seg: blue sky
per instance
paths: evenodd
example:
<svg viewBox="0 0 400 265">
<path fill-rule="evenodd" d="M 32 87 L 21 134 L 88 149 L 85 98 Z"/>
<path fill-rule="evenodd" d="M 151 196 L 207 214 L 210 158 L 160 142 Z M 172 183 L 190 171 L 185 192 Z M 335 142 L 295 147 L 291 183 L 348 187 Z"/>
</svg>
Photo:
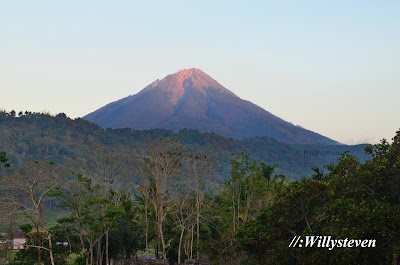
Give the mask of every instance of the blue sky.
<svg viewBox="0 0 400 265">
<path fill-rule="evenodd" d="M 376 142 L 383 138 L 391 139 L 400 127 L 400 1 L 19 1 L 0 2 L 0 108 L 7 110 L 49 111 L 54 114 L 62 112 L 73 118 L 83 116 L 108 103 L 137 92 L 156 79 L 185 68 L 198 67 L 239 96 L 256 104 L 286 120 L 344 143 Z"/>
</svg>

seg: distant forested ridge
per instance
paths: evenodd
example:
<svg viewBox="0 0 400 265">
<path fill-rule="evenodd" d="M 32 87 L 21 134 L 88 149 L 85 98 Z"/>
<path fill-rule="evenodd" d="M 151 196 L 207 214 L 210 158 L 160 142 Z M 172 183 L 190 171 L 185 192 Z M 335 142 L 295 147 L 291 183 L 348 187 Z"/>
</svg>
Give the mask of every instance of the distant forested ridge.
<svg viewBox="0 0 400 265">
<path fill-rule="evenodd" d="M 341 145 L 291 145 L 266 137 L 258 137 L 239 140 L 218 135 L 214 133 L 202 133 L 196 130 L 190 130 L 184 129 L 175 134 L 172 130 L 157 129 L 145 130 L 133 130 L 129 128 L 121 129 L 103 129 L 99 126 L 80 118 L 72 120 L 62 113 L 53 116 L 47 113 L 23 112 L 16 113 L 15 111 L 9 112 L 1 111 L 0 116 L 0 149 L 7 152 L 10 163 L 18 164 L 29 159 L 49 159 L 60 162 L 77 155 L 81 146 L 90 141 L 98 141 L 108 146 L 121 145 L 134 145 L 146 140 L 162 138 L 172 138 L 179 139 L 183 145 L 205 149 L 211 149 L 218 155 L 220 163 L 220 171 L 226 175 L 232 154 L 245 153 L 251 154 L 253 159 L 259 159 L 270 164 L 276 164 L 276 174 L 282 174 L 293 179 L 298 179 L 302 177 L 312 175 L 312 167 L 321 167 L 334 162 L 339 158 L 341 153 L 347 150 L 361 161 L 365 161 L 368 157 L 363 150 L 368 145 L 357 145 L 353 146 Z"/>
</svg>

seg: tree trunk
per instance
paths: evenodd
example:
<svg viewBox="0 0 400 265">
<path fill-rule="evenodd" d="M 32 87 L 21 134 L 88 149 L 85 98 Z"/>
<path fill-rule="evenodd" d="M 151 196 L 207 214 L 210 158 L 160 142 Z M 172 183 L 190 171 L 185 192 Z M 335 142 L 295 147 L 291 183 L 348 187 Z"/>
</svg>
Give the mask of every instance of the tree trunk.
<svg viewBox="0 0 400 265">
<path fill-rule="evenodd" d="M 233 233 L 235 236 L 236 232 L 236 211 L 235 202 L 234 195 L 232 192 L 232 203 L 233 215 L 232 217 L 233 221 L 232 219 L 233 225 Z"/>
<path fill-rule="evenodd" d="M 47 231 L 48 238 L 49 242 L 49 252 L 51 263 L 53 265 L 55 265 L 54 260 L 52 248 L 52 242 L 50 233 Z"/>
<path fill-rule="evenodd" d="M 145 210 L 145 215 L 146 229 L 145 233 L 146 247 L 147 259 L 149 259 L 150 258 L 148 242 L 148 232 L 149 228 L 148 215 L 148 211 L 147 213 L 148 209 L 147 203 L 146 201 Z"/>
<path fill-rule="evenodd" d="M 184 232 L 184 228 L 182 225 L 180 236 L 178 250 L 178 263 L 181 263 L 181 249 L 182 243 Z"/>
<path fill-rule="evenodd" d="M 39 228 L 36 224 L 36 236 L 38 244 L 38 250 L 37 248 L 38 254 L 38 264 L 41 264 L 41 243 L 39 231 Z"/>
<path fill-rule="evenodd" d="M 193 259 L 193 250 L 194 234 L 194 226 L 192 226 L 191 231 L 191 242 L 190 255 L 190 259 Z"/>
<path fill-rule="evenodd" d="M 240 214 L 241 216 L 240 211 L 240 194 L 237 199 L 237 224 L 236 231 L 238 230 L 240 225 Z M 236 234 L 236 233 L 235 231 L 235 236 Z"/>
<path fill-rule="evenodd" d="M 38 264 L 41 264 L 41 249 L 39 246 L 37 250 L 38 252 Z M 40 247 L 40 239 L 38 239 L 38 244 Z"/>
<path fill-rule="evenodd" d="M 166 259 L 166 254 L 165 252 L 166 248 L 163 234 L 162 223 L 160 223 L 159 226 L 160 235 L 162 246 L 162 253 L 163 251 L 162 258 L 165 259 Z"/>
<path fill-rule="evenodd" d="M 79 237 L 81 244 L 82 248 L 82 252 L 84 252 L 85 253 L 86 265 L 89 265 L 89 252 L 88 252 L 84 243 L 83 238 L 81 232 L 82 229 L 80 229 Z"/>
<path fill-rule="evenodd" d="M 90 264 L 93 265 L 93 260 L 94 262 L 93 258 L 94 260 L 93 253 L 93 246 L 91 242 L 89 248 L 90 246 Z"/>
<path fill-rule="evenodd" d="M 159 254 L 160 242 L 159 235 L 158 235 L 156 248 L 155 253 L 156 259 L 159 259 Z"/>
<path fill-rule="evenodd" d="M 97 263 L 98 265 L 102 265 L 102 257 L 101 242 L 101 238 L 98 242 L 97 251 Z"/>
<path fill-rule="evenodd" d="M 106 254 L 106 265 L 109 265 L 109 230 L 106 230 L 106 244 L 105 249 L 106 247 L 105 252 L 106 250 L 105 256 Z"/>
<path fill-rule="evenodd" d="M 250 209 L 251 204 L 251 200 L 252 199 L 248 198 L 246 206 L 245 213 L 243 221 L 243 223 L 246 222 L 247 218 L 248 218 L 248 214 Z"/>
<path fill-rule="evenodd" d="M 67 239 L 69 248 L 69 254 L 68 261 L 71 265 L 72 261 L 71 263 L 72 255 L 72 246 L 69 238 L 67 235 Z"/>
<path fill-rule="evenodd" d="M 196 259 L 198 260 L 200 259 L 199 254 L 199 249 L 200 233 L 200 209 L 198 209 L 196 220 L 197 229 L 197 233 L 196 248 Z"/>
</svg>

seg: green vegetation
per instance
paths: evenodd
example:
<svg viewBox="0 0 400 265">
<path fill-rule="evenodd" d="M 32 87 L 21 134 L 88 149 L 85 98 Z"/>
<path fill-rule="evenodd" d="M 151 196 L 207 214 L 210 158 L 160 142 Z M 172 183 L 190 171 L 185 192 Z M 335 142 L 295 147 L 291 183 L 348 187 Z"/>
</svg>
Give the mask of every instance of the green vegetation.
<svg viewBox="0 0 400 265">
<path fill-rule="evenodd" d="M 8 159 L 6 153 L 7 152 L 0 152 L 0 164 L 3 164 L 5 168 L 6 167 L 10 167 L 12 165 L 6 161 L 8 161 Z"/>
<path fill-rule="evenodd" d="M 367 147 L 366 151 L 372 155 L 372 159 L 362 163 L 347 153 L 343 154 L 337 164 L 328 166 L 329 173 L 319 179 L 317 174 L 313 179 L 303 179 L 291 183 L 280 192 L 274 204 L 266 208 L 253 219 L 245 224 L 238 233 L 239 248 L 246 251 L 252 264 L 398 264 L 398 257 L 400 250 L 400 130 L 390 144 L 384 139 L 379 145 Z M 288 248 L 290 241 L 294 236 L 305 236 L 309 235 L 329 235 L 336 239 L 376 239 L 376 248 L 335 248 L 331 250 L 320 248 Z"/>
<path fill-rule="evenodd" d="M 10 163 L 9 167 L 0 166 L 0 230 L 5 232 L 1 238 L 0 262 L 4 264 L 58 264 L 104 264 L 135 259 L 138 254 L 153 254 L 158 258 L 182 263 L 188 258 L 219 264 L 397 264 L 400 249 L 400 130 L 390 143 L 384 140 L 380 144 L 364 148 L 370 160 L 360 161 L 348 152 L 343 153 L 336 163 L 323 167 L 313 167 L 308 177 L 293 181 L 276 170 L 279 165 L 258 159 L 247 152 L 238 152 L 229 158 L 228 165 L 222 165 L 224 158 L 211 147 L 243 143 L 251 144 L 251 140 L 237 140 L 185 130 L 178 134 L 161 130 L 145 131 L 105 130 L 81 120 L 71 121 L 63 115 L 53 116 L 29 113 L 16 117 L 8 114 L 1 117 L 22 128 L 10 127 L 1 129 L 9 135 L 28 134 L 17 139 L 15 148 L 1 148 L 1 163 Z M 294 236 L 309 236 L 325 235 L 337 239 L 376 239 L 375 248 L 314 248 L 288 247 Z M 24 250 L 10 251 L 14 232 L 18 230 L 24 232 L 26 241 Z M 45 140 L 53 134 L 55 139 L 49 139 L 47 148 L 42 146 L 39 133 Z M 265 140 L 280 147 L 278 142 L 260 138 L 253 140 L 260 144 Z M 47 130 L 30 130 L 47 125 Z M 62 130 L 55 134 L 58 122 Z M 176 135 L 185 136 L 179 140 Z M 34 122 L 21 122 L 30 119 Z M 81 129 L 73 131 L 74 126 Z"/>
<path fill-rule="evenodd" d="M 229 163 L 233 154 L 246 153 L 251 154 L 253 159 L 258 159 L 271 164 L 277 164 L 275 172 L 292 179 L 311 176 L 313 167 L 320 167 L 335 162 L 345 150 L 349 150 L 351 154 L 363 161 L 369 158 L 363 151 L 366 145 L 349 146 L 343 145 L 322 146 L 300 145 L 290 145 L 265 137 L 259 137 L 241 140 L 228 138 L 212 133 L 201 133 L 195 130 L 182 130 L 175 133 L 169 130 L 158 129 L 139 131 L 128 128 L 122 129 L 108 129 L 104 130 L 99 126 L 81 119 L 70 120 L 65 114 L 52 115 L 44 113 L 21 112 L 17 115 L 0 111 L 0 148 L 7 153 L 10 163 L 18 165 L 29 160 L 50 160 L 61 163 L 77 156 L 83 146 L 90 141 L 97 141 L 107 146 L 130 145 L 137 145 L 144 141 L 155 140 L 161 138 L 170 138 L 179 139 L 184 146 L 191 148 L 211 149 L 218 157 L 219 165 L 217 169 L 220 176 L 228 177 L 229 173 Z M 314 155 L 310 153 L 304 154 L 309 150 L 329 151 L 331 155 Z"/>
</svg>

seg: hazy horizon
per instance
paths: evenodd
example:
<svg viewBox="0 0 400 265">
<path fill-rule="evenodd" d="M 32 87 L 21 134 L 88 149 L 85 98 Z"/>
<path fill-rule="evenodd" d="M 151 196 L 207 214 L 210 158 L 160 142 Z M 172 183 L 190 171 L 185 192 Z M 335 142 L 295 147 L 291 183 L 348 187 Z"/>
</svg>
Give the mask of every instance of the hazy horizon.
<svg viewBox="0 0 400 265">
<path fill-rule="evenodd" d="M 0 109 L 20 111 L 47 111 L 53 114 L 62 112 L 73 118 L 81 117 L 111 102 L 136 93 L 155 80 L 187 68 L 197 68 L 202 70 L 241 98 L 252 102 L 287 121 L 346 144 L 375 143 L 383 138 L 391 139 L 399 128 L 400 112 L 400 78 L 398 74 L 400 54 L 400 19 L 398 15 L 400 3 L 395 1 L 380 3 L 368 1 L 336 1 L 332 3 L 309 1 L 305 4 L 294 1 L 284 2 L 263 1 L 248 3 L 224 1 L 216 3 L 211 1 L 184 3 L 179 1 L 161 2 L 118 1 L 111 3 L 105 1 L 69 2 L 39 1 L 2 2 L 0 10 L 0 84 L 1 90 Z"/>
</svg>

